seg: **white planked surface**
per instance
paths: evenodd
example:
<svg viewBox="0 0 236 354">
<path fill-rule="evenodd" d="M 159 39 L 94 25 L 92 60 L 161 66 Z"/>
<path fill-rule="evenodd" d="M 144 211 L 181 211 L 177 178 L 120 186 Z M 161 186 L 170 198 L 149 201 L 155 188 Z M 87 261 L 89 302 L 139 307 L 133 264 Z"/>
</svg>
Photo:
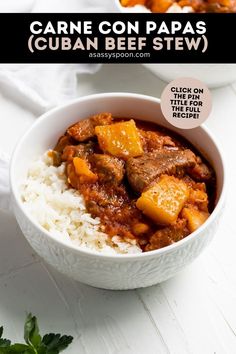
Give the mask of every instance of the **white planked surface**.
<svg viewBox="0 0 236 354">
<path fill-rule="evenodd" d="M 234 223 L 236 211 L 236 169 L 235 162 L 236 140 L 234 136 L 236 128 L 236 85 L 212 90 L 213 100 L 213 111 L 207 124 L 222 143 L 228 163 L 228 197 L 226 211 L 216 236 L 209 248 L 190 266 L 173 279 L 153 287 L 134 291 L 116 292 L 95 289 L 68 279 L 53 270 L 38 259 L 25 240 L 12 216 L 0 211 L 0 325 L 4 324 L 7 335 L 17 340 L 22 339 L 22 326 L 26 311 L 30 311 L 37 315 L 43 332 L 50 331 L 59 331 L 74 335 L 75 339 L 73 345 L 67 350 L 67 354 L 167 354 L 236 354 L 236 227 Z M 85 75 L 79 76 L 78 95 L 109 91 L 130 91 L 148 94 L 159 97 L 165 84 L 140 65 L 106 65 L 95 76 Z M 0 149 L 10 154 L 17 139 L 35 119 L 34 115 L 0 95 Z M 5 132 L 11 131 L 11 140 Z"/>
</svg>

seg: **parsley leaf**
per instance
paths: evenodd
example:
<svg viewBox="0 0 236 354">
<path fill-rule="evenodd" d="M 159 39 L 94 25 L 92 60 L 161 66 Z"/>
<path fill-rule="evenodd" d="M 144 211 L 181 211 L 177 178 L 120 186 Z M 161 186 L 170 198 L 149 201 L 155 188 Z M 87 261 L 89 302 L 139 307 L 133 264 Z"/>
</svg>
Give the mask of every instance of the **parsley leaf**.
<svg viewBox="0 0 236 354">
<path fill-rule="evenodd" d="M 24 329 L 24 334 L 25 344 L 17 343 L 12 345 L 10 340 L 2 338 L 3 331 L 3 327 L 0 327 L 0 354 L 58 354 L 69 346 L 73 340 L 73 337 L 65 335 L 51 333 L 47 334 L 42 338 L 39 332 L 39 329 L 36 317 L 29 314 L 26 319 Z"/>
<path fill-rule="evenodd" d="M 29 345 L 22 344 L 16 343 L 18 344 L 11 345 L 8 350 L 7 353 L 8 354 L 33 354 L 35 353 L 33 349 L 28 346 Z"/>
<path fill-rule="evenodd" d="M 2 338 L 3 331 L 3 327 L 0 327 L 0 348 L 5 348 L 9 346 L 10 346 L 11 342 L 10 340 Z"/>
<path fill-rule="evenodd" d="M 55 334 L 51 333 L 45 335 L 42 340 L 42 343 L 46 346 L 48 354 L 58 353 L 62 351 L 68 347 L 71 343 L 73 341 L 73 337 L 64 335 L 62 336 L 59 334 Z"/>
<path fill-rule="evenodd" d="M 39 330 L 36 317 L 29 314 L 26 319 L 24 329 L 24 338 L 26 343 L 34 348 L 36 348 L 40 346 L 41 342 L 41 337 L 39 333 Z"/>
</svg>

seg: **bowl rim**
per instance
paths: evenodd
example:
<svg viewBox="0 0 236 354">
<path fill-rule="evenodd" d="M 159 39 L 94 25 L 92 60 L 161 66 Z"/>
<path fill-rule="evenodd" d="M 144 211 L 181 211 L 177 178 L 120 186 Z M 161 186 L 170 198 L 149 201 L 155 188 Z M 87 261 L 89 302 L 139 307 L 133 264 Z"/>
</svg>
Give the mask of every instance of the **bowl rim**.
<svg viewBox="0 0 236 354">
<path fill-rule="evenodd" d="M 14 166 L 16 162 L 16 158 L 21 146 L 25 139 L 35 128 L 52 115 L 75 104 L 89 100 L 112 98 L 132 98 L 149 101 L 160 105 L 160 99 L 153 96 L 145 95 L 136 93 L 120 92 L 113 92 L 109 93 L 105 93 L 93 94 L 79 97 L 64 104 L 56 107 L 42 114 L 28 129 L 19 140 L 14 150 L 10 164 L 10 180 L 11 194 L 17 206 L 32 225 L 50 239 L 61 247 L 64 247 L 75 253 L 97 258 L 110 259 L 124 261 L 128 259 L 132 260 L 147 259 L 166 254 L 183 247 L 197 237 L 212 224 L 223 209 L 226 195 L 226 170 L 224 158 L 221 145 L 214 136 L 204 124 L 198 127 L 205 132 L 212 142 L 216 149 L 221 160 L 222 168 L 222 187 L 217 204 L 206 222 L 195 231 L 181 240 L 168 246 L 155 250 L 146 252 L 125 254 L 110 254 L 100 253 L 83 247 L 68 243 L 62 239 L 57 238 L 44 228 L 28 213 L 19 197 L 19 188 L 14 179 Z"/>
</svg>

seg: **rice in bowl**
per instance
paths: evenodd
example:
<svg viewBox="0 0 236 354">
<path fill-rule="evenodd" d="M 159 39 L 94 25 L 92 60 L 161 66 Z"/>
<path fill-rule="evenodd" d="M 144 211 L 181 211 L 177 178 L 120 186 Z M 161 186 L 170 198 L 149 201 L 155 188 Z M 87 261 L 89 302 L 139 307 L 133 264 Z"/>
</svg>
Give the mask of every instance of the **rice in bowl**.
<svg viewBox="0 0 236 354">
<path fill-rule="evenodd" d="M 65 171 L 65 163 L 58 167 L 53 166 L 52 159 L 47 152 L 45 154 L 32 163 L 28 171 L 28 175 L 21 188 L 21 195 L 23 203 L 27 213 L 46 230 L 59 239 L 63 239 L 79 247 L 86 248 L 99 253 L 108 254 L 123 254 L 142 253 L 141 248 L 137 245 L 135 240 L 131 240 L 128 243 L 117 236 L 111 238 L 101 231 L 101 226 L 99 218 L 94 218 L 87 212 L 83 198 L 78 191 L 69 187 L 67 183 Z"/>
</svg>

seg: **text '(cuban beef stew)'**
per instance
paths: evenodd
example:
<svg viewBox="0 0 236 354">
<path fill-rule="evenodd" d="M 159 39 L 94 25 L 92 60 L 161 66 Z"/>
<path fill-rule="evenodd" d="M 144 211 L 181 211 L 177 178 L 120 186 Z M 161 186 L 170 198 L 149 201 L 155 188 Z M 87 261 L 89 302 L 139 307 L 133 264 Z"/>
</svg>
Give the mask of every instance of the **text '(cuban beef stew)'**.
<svg viewBox="0 0 236 354">
<path fill-rule="evenodd" d="M 150 251 L 167 246 L 182 239 L 194 231 L 206 221 L 214 207 L 215 174 L 212 168 L 194 149 L 190 144 L 175 134 L 155 124 L 145 122 L 138 120 L 115 119 L 110 113 L 101 113 L 70 126 L 58 142 L 51 154 L 55 167 L 66 162 L 66 171 L 68 184 L 83 195 L 87 210 L 94 218 L 99 216 L 101 223 L 101 230 L 111 237 L 118 234 L 123 240 L 136 240 L 143 251 Z"/>
<path fill-rule="evenodd" d="M 175 12 L 185 12 L 208 13 L 236 13 L 236 0 L 120 0 L 122 6 L 127 7 L 132 7 L 138 5 L 144 6 L 152 12 L 156 13 Z"/>
</svg>

